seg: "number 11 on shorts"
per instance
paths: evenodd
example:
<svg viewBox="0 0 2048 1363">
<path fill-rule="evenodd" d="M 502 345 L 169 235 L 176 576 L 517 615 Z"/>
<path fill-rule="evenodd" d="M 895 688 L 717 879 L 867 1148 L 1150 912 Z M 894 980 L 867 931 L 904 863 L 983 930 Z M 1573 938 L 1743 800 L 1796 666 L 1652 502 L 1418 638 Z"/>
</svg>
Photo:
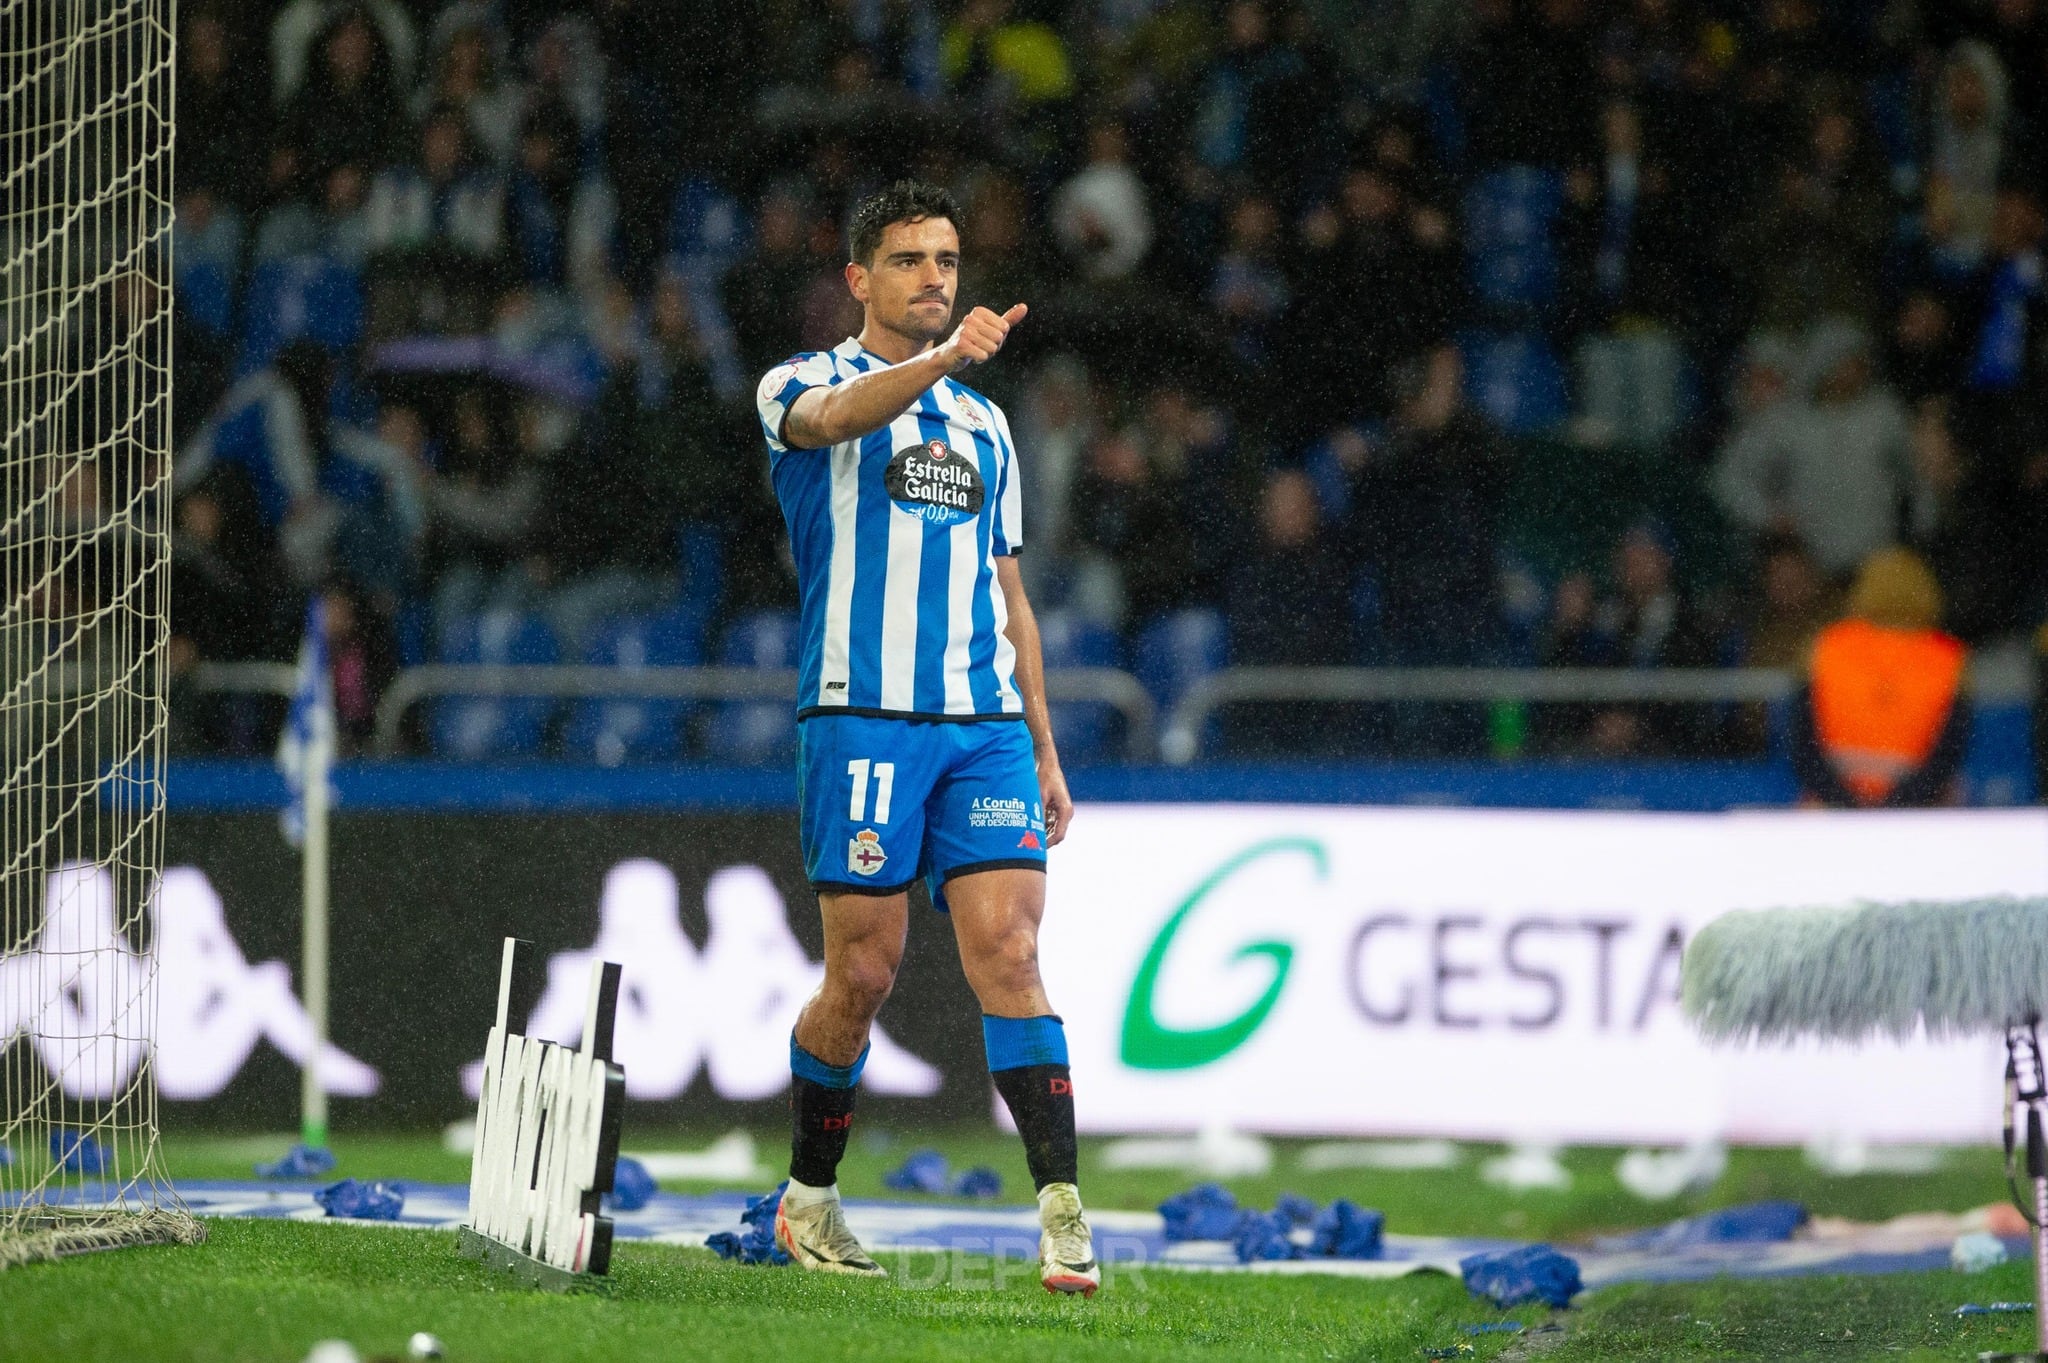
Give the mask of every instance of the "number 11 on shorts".
<svg viewBox="0 0 2048 1363">
<path fill-rule="evenodd" d="M 867 797 L 871 769 L 876 789 L 873 822 L 879 824 L 889 823 L 895 766 L 894 762 L 876 762 L 863 758 L 850 760 L 846 769 L 851 780 L 849 819 L 854 822 L 867 822 Z"/>
</svg>

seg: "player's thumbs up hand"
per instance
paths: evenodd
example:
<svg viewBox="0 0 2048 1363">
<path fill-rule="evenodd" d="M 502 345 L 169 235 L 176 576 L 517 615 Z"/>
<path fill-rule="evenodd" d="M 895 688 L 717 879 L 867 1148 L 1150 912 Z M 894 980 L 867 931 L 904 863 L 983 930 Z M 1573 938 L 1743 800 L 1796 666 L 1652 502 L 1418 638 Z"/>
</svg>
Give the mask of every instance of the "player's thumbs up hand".
<svg viewBox="0 0 2048 1363">
<path fill-rule="evenodd" d="M 987 307 L 976 307 L 963 320 L 945 346 L 952 359 L 951 368 L 956 371 L 968 364 L 986 362 L 1000 350 L 1011 328 L 1028 313 L 1027 305 L 1018 303 L 999 316 Z"/>
</svg>

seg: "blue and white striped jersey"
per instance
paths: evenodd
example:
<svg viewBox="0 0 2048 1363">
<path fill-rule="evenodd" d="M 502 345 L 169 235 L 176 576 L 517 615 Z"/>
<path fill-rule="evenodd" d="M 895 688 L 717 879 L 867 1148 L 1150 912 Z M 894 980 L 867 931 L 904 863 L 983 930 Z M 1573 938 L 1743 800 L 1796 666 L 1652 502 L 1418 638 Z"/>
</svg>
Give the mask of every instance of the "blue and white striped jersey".
<svg viewBox="0 0 2048 1363">
<path fill-rule="evenodd" d="M 784 414 L 805 389 L 845 382 L 887 363 L 850 338 L 831 351 L 804 353 L 770 371 L 757 386 L 757 408 L 770 453 L 772 482 L 790 533 L 800 588 L 799 717 L 827 713 L 950 720 L 1022 718 L 1022 704 L 1014 680 L 1014 651 L 1004 633 L 1008 615 L 994 560 L 1021 549 L 1021 499 L 1014 447 L 1006 418 L 995 404 L 947 377 L 893 423 L 864 437 L 825 449 L 792 449 L 782 441 Z"/>
</svg>

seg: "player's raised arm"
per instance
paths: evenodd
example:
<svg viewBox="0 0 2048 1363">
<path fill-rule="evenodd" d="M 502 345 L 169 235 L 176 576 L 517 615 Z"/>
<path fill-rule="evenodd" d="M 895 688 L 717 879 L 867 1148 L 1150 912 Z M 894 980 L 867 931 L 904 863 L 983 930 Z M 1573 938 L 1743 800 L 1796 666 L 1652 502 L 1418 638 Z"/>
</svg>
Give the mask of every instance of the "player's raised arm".
<svg viewBox="0 0 2048 1363">
<path fill-rule="evenodd" d="M 904 414 L 936 381 L 970 364 L 984 362 L 999 352 L 1011 329 L 1027 315 L 1027 306 L 1020 302 L 1000 316 L 984 306 L 973 309 L 944 343 L 897 363 L 834 386 L 806 389 L 790 407 L 783 425 L 783 441 L 793 448 L 821 448 L 866 436 Z"/>
</svg>

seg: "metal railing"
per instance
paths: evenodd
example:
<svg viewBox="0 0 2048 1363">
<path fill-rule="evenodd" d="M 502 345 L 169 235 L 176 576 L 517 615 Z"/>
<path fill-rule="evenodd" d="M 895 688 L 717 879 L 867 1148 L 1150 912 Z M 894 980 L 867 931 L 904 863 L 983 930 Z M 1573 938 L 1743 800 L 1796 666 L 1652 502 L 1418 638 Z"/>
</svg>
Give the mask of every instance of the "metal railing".
<svg viewBox="0 0 2048 1363">
<path fill-rule="evenodd" d="M 203 692 L 246 694 L 273 694 L 290 697 L 296 684 L 296 669 L 292 664 L 277 662 L 204 662 L 195 667 L 191 679 L 194 689 Z"/>
<path fill-rule="evenodd" d="M 586 665 L 440 665 L 411 667 L 398 673 L 379 702 L 375 718 L 374 749 L 381 756 L 402 752 L 404 716 L 415 704 L 439 696 L 583 699 L 650 699 L 716 701 L 780 701 L 794 706 L 798 675 L 792 670 L 718 666 L 622 668 Z M 1153 698 L 1131 674 L 1106 666 L 1051 669 L 1045 674 L 1048 700 L 1058 703 L 1097 703 L 1112 707 L 1125 717 L 1126 754 L 1135 761 L 1154 755 L 1157 718 Z"/>
<path fill-rule="evenodd" d="M 1126 757 L 1185 765 L 1199 758 L 1204 729 L 1219 709 L 1247 702 L 1433 703 L 1770 703 L 1788 698 L 1801 682 L 1795 671 L 1752 669 L 1227 667 L 1193 682 L 1160 728 L 1153 698 L 1131 673 L 1105 666 L 1048 669 L 1047 698 L 1055 704 L 1102 704 L 1123 716 Z M 422 701 L 445 696 L 569 699 L 649 699 L 715 701 L 793 701 L 797 682 L 794 670 L 718 666 L 626 668 L 583 665 L 431 665 L 402 669 L 380 699 L 374 725 L 374 751 L 387 757 L 403 750 L 405 715 Z M 193 684 L 201 691 L 290 695 L 296 673 L 286 663 L 207 663 L 195 670 Z M 1977 667 L 1971 677 L 1972 692 L 1982 699 L 2015 700 L 2028 695 L 2029 680 L 2007 668 Z"/>
<path fill-rule="evenodd" d="M 1225 667 L 1192 683 L 1172 710 L 1161 738 L 1161 755 L 1168 764 L 1185 765 L 1198 758 L 1206 722 L 1223 706 L 1246 702 L 1381 702 L 1481 703 L 1512 702 L 1614 704 L 1671 702 L 1700 704 L 1771 703 L 1791 697 L 1802 683 L 1801 674 L 1788 670 L 1751 668 L 1705 669 L 1534 668 Z M 1972 692 L 1984 698 L 2015 699 L 2027 694 L 2025 678 L 1979 668 L 1971 675 Z"/>
</svg>

